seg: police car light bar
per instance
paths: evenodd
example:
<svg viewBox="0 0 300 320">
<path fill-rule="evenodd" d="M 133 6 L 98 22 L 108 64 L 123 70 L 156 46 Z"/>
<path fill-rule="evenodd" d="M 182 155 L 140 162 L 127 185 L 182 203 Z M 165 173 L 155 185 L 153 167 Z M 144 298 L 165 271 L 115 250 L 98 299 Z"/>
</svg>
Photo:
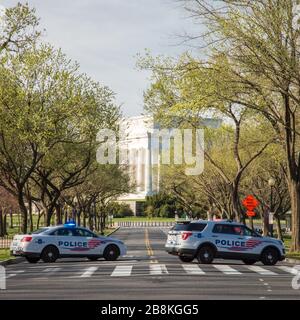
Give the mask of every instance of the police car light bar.
<svg viewBox="0 0 300 320">
<path fill-rule="evenodd" d="M 76 222 L 74 220 L 70 220 L 68 221 L 63 225 L 66 227 L 76 227 Z"/>
</svg>

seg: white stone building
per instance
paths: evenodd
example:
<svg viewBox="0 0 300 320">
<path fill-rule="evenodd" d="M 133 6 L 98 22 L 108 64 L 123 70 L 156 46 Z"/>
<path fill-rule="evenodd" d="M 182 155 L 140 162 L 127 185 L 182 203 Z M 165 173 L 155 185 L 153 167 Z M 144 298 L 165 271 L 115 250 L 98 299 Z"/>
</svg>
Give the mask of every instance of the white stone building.
<svg viewBox="0 0 300 320">
<path fill-rule="evenodd" d="M 117 200 L 117 201 L 129 204 L 135 215 L 141 215 L 146 196 L 160 192 L 160 152 L 151 145 L 151 135 L 154 129 L 160 129 L 159 123 L 155 123 L 152 116 L 136 116 L 128 118 L 122 120 L 121 126 L 120 147 L 128 150 L 129 158 L 129 171 L 132 181 L 135 185 L 136 189 L 134 193 L 124 195 Z M 204 119 L 204 125 L 217 128 L 221 125 L 222 121 L 218 119 Z M 157 147 L 161 150 L 161 144 Z"/>
</svg>

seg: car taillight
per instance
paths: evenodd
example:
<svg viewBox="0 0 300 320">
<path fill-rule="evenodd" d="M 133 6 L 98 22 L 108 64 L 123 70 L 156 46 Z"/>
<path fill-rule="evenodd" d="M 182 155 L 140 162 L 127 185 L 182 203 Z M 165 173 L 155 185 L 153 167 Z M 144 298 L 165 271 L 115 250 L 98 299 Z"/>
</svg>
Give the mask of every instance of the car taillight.
<svg viewBox="0 0 300 320">
<path fill-rule="evenodd" d="M 182 240 L 187 240 L 188 238 L 188 237 L 192 235 L 192 232 L 183 232 L 181 236 L 182 238 Z"/>
<path fill-rule="evenodd" d="M 26 236 L 22 238 L 21 242 L 30 242 L 32 239 L 32 237 L 30 236 Z"/>
</svg>

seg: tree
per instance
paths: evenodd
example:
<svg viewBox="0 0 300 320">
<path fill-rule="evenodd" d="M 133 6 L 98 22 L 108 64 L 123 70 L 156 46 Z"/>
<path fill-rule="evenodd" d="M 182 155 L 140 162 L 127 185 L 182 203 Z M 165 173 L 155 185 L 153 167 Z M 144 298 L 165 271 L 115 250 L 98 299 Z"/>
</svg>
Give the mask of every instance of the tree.
<svg viewBox="0 0 300 320">
<path fill-rule="evenodd" d="M 261 134 L 256 134 L 263 128 L 268 131 L 267 123 L 260 124 L 258 117 L 254 112 L 243 105 L 238 105 L 223 97 L 235 97 L 236 93 L 220 80 L 220 65 L 226 66 L 226 59 L 221 56 L 214 57 L 208 67 L 202 62 L 194 59 L 187 55 L 183 55 L 177 63 L 171 63 L 167 60 L 161 61 L 161 59 L 154 60 L 150 58 L 142 60 L 142 67 L 151 69 L 153 74 L 154 82 L 146 94 L 145 99 L 147 110 L 155 114 L 159 121 L 170 120 L 179 114 L 182 120 L 179 127 L 190 126 L 197 128 L 201 127 L 201 119 L 208 111 L 231 125 L 224 125 L 219 129 L 205 130 L 206 144 L 203 151 L 206 159 L 215 170 L 228 187 L 228 194 L 231 199 L 230 217 L 239 220 L 244 219 L 239 198 L 239 186 L 243 175 L 248 166 L 263 153 L 268 146 L 274 141 L 273 137 L 267 137 Z M 223 153 L 218 152 L 217 157 L 212 155 L 211 149 L 214 149 L 214 145 L 218 145 L 218 150 L 228 148 L 232 153 L 228 156 L 234 163 L 230 171 L 226 171 L 226 164 L 219 156 Z M 248 130 L 249 125 L 253 127 L 252 132 Z"/>
<path fill-rule="evenodd" d="M 0 55 L 6 51 L 11 52 L 17 52 L 25 49 L 34 44 L 40 36 L 41 32 L 37 29 L 39 25 L 39 20 L 36 16 L 35 9 L 31 9 L 27 4 L 23 4 L 19 3 L 14 7 L 10 8 L 6 8 L 3 14 L 4 15 L 0 15 L 0 26 L 1 30 L 0 35 Z"/>
<path fill-rule="evenodd" d="M 119 116 L 119 108 L 113 101 L 114 95 L 108 88 L 102 86 L 79 72 L 79 65 L 69 60 L 60 50 L 56 50 L 49 45 L 39 43 L 38 38 L 39 33 L 31 30 L 37 26 L 38 20 L 34 15 L 34 10 L 30 10 L 27 6 L 18 5 L 15 9 L 7 9 L 4 17 L 5 25 L 2 36 L 3 44 L 3 49 L 0 56 L 0 185 L 17 198 L 22 216 L 22 230 L 25 234 L 27 230 L 28 212 L 27 201 L 30 209 L 32 201 L 43 201 L 46 209 L 46 219 L 48 225 L 55 209 L 59 209 L 58 203 L 61 193 L 65 190 L 83 182 L 91 163 L 95 161 L 97 145 L 96 136 L 99 129 L 104 127 L 110 129 L 115 127 Z"/>
<path fill-rule="evenodd" d="M 263 1 L 248 1 L 240 0 L 236 1 L 224 0 L 217 3 L 200 0 L 184 1 L 186 9 L 197 19 L 204 22 L 210 36 L 210 44 L 214 51 L 219 52 L 227 57 L 231 67 L 225 78 L 222 70 L 222 81 L 227 83 L 228 87 L 236 88 L 238 95 L 233 101 L 261 114 L 272 126 L 275 134 L 285 153 L 286 177 L 290 195 L 292 212 L 292 236 L 291 251 L 300 251 L 300 165 L 298 148 L 299 144 L 299 125 L 298 121 L 300 96 L 299 83 L 299 59 L 300 31 L 298 21 L 297 0 L 279 1 L 275 0 Z"/>
</svg>

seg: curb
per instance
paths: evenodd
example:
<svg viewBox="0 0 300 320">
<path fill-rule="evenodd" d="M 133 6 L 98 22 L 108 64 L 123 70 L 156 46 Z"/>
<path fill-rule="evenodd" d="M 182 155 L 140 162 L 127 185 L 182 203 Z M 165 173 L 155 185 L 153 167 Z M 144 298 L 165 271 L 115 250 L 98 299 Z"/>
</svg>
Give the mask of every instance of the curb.
<svg viewBox="0 0 300 320">
<path fill-rule="evenodd" d="M 283 261 L 290 263 L 295 264 L 300 264 L 300 260 L 298 259 L 287 258 Z"/>
<path fill-rule="evenodd" d="M 16 257 L 18 258 L 9 259 L 2 261 L 0 261 L 0 265 L 5 266 L 15 264 L 21 263 L 21 262 L 25 261 L 25 258 L 23 257 Z"/>
<path fill-rule="evenodd" d="M 116 227 L 113 231 L 106 235 L 106 237 L 107 237 L 114 233 L 118 230 L 119 230 L 120 226 Z"/>
</svg>

